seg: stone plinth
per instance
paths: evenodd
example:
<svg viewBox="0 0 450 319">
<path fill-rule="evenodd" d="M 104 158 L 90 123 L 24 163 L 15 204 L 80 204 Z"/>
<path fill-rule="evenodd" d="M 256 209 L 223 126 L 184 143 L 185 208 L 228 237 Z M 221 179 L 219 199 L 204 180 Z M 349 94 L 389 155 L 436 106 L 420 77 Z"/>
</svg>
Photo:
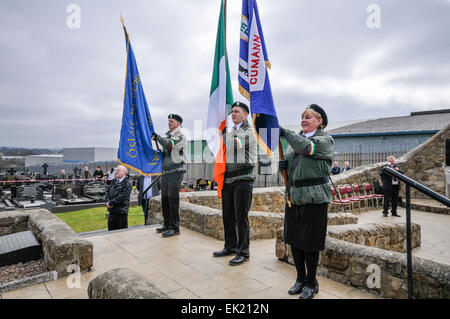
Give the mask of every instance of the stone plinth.
<svg viewBox="0 0 450 319">
<path fill-rule="evenodd" d="M 154 286 L 146 277 L 134 271 L 127 268 L 117 268 L 106 272 L 98 276 L 91 281 L 88 286 L 88 295 L 90 299 L 169 299 L 171 298 Z"/>
</svg>

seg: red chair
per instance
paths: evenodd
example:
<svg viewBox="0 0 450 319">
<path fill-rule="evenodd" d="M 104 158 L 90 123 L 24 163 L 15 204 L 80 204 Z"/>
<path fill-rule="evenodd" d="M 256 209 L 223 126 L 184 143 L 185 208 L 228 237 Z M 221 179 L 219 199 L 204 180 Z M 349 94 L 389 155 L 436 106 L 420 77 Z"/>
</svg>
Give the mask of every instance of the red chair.
<svg viewBox="0 0 450 319">
<path fill-rule="evenodd" d="M 358 209 L 360 215 L 361 213 L 361 201 L 363 201 L 359 197 L 354 195 L 353 193 L 353 189 L 351 185 L 348 184 L 344 186 L 346 191 L 347 195 L 346 199 L 350 200 L 353 204 L 358 203 Z"/>
<path fill-rule="evenodd" d="M 350 200 L 344 199 L 339 199 L 339 198 L 334 188 L 331 188 L 331 192 L 333 200 L 332 201 L 330 204 L 333 206 L 343 207 L 342 208 L 342 212 L 345 213 L 345 206 L 348 206 L 350 211 L 352 211 L 353 210 L 352 203 Z"/>
<path fill-rule="evenodd" d="M 378 194 L 373 193 L 372 187 L 371 184 L 367 183 L 363 183 L 363 188 L 366 196 L 369 196 L 370 199 L 372 199 L 373 205 L 374 207 L 378 207 L 378 199 L 382 198 L 381 199 L 381 205 L 383 205 L 384 199 L 384 195 Z"/>
<path fill-rule="evenodd" d="M 368 211 L 369 202 L 368 204 L 369 197 L 367 195 L 363 194 L 361 194 L 361 190 L 358 184 L 352 184 L 353 193 L 353 197 L 361 199 L 359 200 L 363 202 L 364 202 L 364 210 L 367 211 Z"/>
</svg>

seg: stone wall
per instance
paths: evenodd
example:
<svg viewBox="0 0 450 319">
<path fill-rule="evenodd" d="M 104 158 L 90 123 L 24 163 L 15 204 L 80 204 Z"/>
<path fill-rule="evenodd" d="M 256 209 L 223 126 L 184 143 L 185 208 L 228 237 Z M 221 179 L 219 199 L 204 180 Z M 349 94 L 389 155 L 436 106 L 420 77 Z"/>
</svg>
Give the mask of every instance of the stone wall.
<svg viewBox="0 0 450 319">
<path fill-rule="evenodd" d="M 407 281 L 406 254 L 355 244 L 328 237 L 326 243 L 325 250 L 321 252 L 321 256 L 318 269 L 318 274 L 344 284 L 356 287 L 380 295 L 385 298 L 404 299 L 408 297 Z M 418 257 L 412 257 L 413 271 L 413 297 L 418 298 L 435 298 L 446 299 L 450 298 L 450 266 Z"/>
<path fill-rule="evenodd" d="M 199 232 L 203 234 L 220 240 L 224 239 L 223 223 L 221 210 L 191 203 L 186 201 L 180 201 L 180 226 Z M 274 238 L 277 230 L 282 224 L 284 218 L 283 214 L 275 213 L 249 211 L 250 239 L 265 239 Z M 149 207 L 149 224 L 163 223 L 160 195 L 151 199 Z"/>
<path fill-rule="evenodd" d="M 398 159 L 397 163 L 406 175 L 427 187 L 445 196 L 445 171 L 443 166 L 445 165 L 445 139 L 450 137 L 450 123 L 426 142 L 413 149 Z M 354 183 L 360 185 L 364 182 L 370 182 L 374 179 L 381 181 L 379 170 L 386 163 L 385 162 L 363 166 L 361 166 L 341 174 L 332 176 L 333 181 L 336 185 L 343 184 L 350 184 Z M 429 198 L 412 188 L 411 193 L 412 198 Z M 404 196 L 405 186 L 401 187 L 401 196 Z"/>
<path fill-rule="evenodd" d="M 215 191 L 184 193 L 180 194 L 180 225 L 214 238 L 224 240 L 223 221 L 220 202 Z M 275 238 L 278 228 L 282 225 L 284 218 L 284 213 L 276 212 L 270 212 L 270 209 L 284 209 L 284 202 L 283 191 L 280 187 L 254 190 L 253 202 L 252 207 L 249 213 L 250 239 L 266 239 Z M 163 219 L 162 214 L 161 200 L 160 195 L 150 199 L 148 224 L 157 224 L 162 223 Z M 358 217 L 349 213 L 342 214 L 330 213 L 328 216 L 328 225 L 356 224 L 358 221 Z M 261 210 L 253 210 L 253 208 Z"/>
<path fill-rule="evenodd" d="M 0 213 L 0 236 L 8 235 L 19 232 L 26 231 L 28 226 L 28 214 L 21 213 L 17 211 L 5 211 Z"/>
<path fill-rule="evenodd" d="M 404 224 L 384 224 L 362 225 L 330 226 L 325 248 L 320 254 L 318 274 L 338 282 L 355 287 L 389 298 L 408 298 L 407 283 L 406 254 L 381 248 L 366 246 L 370 245 L 393 249 L 404 250 Z M 450 266 L 418 257 L 413 257 L 413 297 L 418 298 L 439 298 L 446 299 L 450 298 Z M 284 244 L 283 229 L 281 228 L 277 231 L 276 250 L 276 256 L 282 260 L 294 264 L 289 245 Z M 415 246 L 420 244 L 420 225 L 412 224 L 413 231 L 412 236 Z"/>
<path fill-rule="evenodd" d="M 86 270 L 93 266 L 93 246 L 91 242 L 80 237 L 71 228 L 55 215 L 44 209 L 39 209 L 35 210 L 13 211 L 3 212 L 0 216 L 0 226 L 5 235 L 21 231 L 30 230 L 38 240 L 42 246 L 45 261 L 49 270 L 56 270 L 59 276 L 64 276 L 68 275 L 67 269 L 68 265 L 77 264 L 81 270 Z"/>
<path fill-rule="evenodd" d="M 327 238 L 331 237 L 352 243 L 393 251 L 406 252 L 406 228 L 405 223 L 401 223 L 385 224 L 381 223 L 365 224 L 353 224 L 331 225 L 328 222 L 327 233 Z M 275 253 L 278 258 L 282 260 L 292 260 L 292 255 L 288 244 L 284 244 L 284 228 L 278 228 L 276 236 L 276 249 Z M 421 243 L 421 226 L 412 222 L 411 230 L 412 240 L 412 248 L 419 247 Z"/>
<path fill-rule="evenodd" d="M 254 188 L 253 193 L 252 204 L 250 210 L 252 211 L 273 212 L 280 212 L 284 213 L 285 204 L 284 195 L 284 187 L 269 187 L 265 188 Z M 180 200 L 195 204 L 222 210 L 222 202 L 217 196 L 217 191 L 198 191 L 196 192 L 180 193 Z"/>
<path fill-rule="evenodd" d="M 382 249 L 401 252 L 406 252 L 406 227 L 405 223 L 387 224 L 378 223 L 376 224 L 348 225 L 330 226 L 327 228 L 328 236 L 349 242 Z M 421 243 L 421 228 L 419 224 L 411 223 L 412 248 L 419 247 Z"/>
</svg>

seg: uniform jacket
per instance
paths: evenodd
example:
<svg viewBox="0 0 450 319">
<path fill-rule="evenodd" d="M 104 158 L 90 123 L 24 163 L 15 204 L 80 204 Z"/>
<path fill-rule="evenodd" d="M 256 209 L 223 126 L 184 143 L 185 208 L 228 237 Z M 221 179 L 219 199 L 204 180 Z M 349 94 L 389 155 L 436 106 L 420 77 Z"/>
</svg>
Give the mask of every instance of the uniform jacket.
<svg viewBox="0 0 450 319">
<path fill-rule="evenodd" d="M 299 154 L 300 158 L 291 178 L 294 180 L 302 180 L 323 177 L 328 179 L 330 175 L 333 160 L 334 146 L 334 141 L 332 137 L 324 132 L 323 129 L 318 129 L 314 135 L 308 138 L 305 137 L 292 131 L 286 129 L 285 137 L 289 144 L 286 157 L 288 161 L 288 174 L 290 174 L 295 155 Z M 290 190 L 290 196 L 291 202 L 297 205 L 330 203 L 332 199 L 331 190 L 329 183 L 324 184 L 299 187 L 292 186 Z"/>
<path fill-rule="evenodd" d="M 144 176 L 140 175 L 137 180 L 136 187 L 139 192 L 138 197 L 138 205 L 141 205 L 142 203 L 143 191 L 145 191 L 144 186 Z M 160 180 L 159 180 L 155 183 L 154 183 L 151 189 L 153 196 L 158 196 L 160 192 Z M 153 179 L 157 177 L 155 176 L 153 177 L 152 178 L 152 182 L 155 180 Z"/>
<path fill-rule="evenodd" d="M 391 191 L 392 189 L 392 176 L 385 173 L 383 170 L 384 166 L 385 167 L 390 165 L 388 164 L 385 165 L 384 164 L 380 170 L 380 174 L 382 181 L 383 185 L 383 189 L 386 191 Z M 404 173 L 400 168 L 400 167 L 394 164 L 394 167 L 390 167 L 394 169 L 397 167 L 399 168 L 399 173 L 404 174 Z M 400 187 L 400 180 L 398 186 Z"/>
<path fill-rule="evenodd" d="M 111 183 L 107 188 L 105 196 L 105 202 L 109 202 L 112 207 L 107 210 L 112 214 L 128 214 L 129 203 L 130 199 L 130 194 L 132 190 L 132 186 L 128 177 L 125 177 L 121 184 L 117 178 L 113 179 Z"/>
<path fill-rule="evenodd" d="M 253 181 L 255 179 L 254 170 L 257 159 L 257 147 L 254 129 L 248 122 L 246 119 L 237 130 L 233 130 L 229 132 L 225 130 L 222 132 L 225 145 L 226 145 L 226 171 L 224 183 L 232 183 L 239 180 L 249 180 Z M 232 173 L 241 170 L 248 170 L 248 172 L 227 178 L 227 173 Z"/>
<path fill-rule="evenodd" d="M 163 162 L 162 167 L 165 174 L 168 174 L 176 172 L 186 172 L 186 156 L 187 140 L 185 136 L 179 127 L 171 136 L 170 131 L 166 132 L 166 138 L 158 135 L 156 139 L 163 147 Z"/>
</svg>

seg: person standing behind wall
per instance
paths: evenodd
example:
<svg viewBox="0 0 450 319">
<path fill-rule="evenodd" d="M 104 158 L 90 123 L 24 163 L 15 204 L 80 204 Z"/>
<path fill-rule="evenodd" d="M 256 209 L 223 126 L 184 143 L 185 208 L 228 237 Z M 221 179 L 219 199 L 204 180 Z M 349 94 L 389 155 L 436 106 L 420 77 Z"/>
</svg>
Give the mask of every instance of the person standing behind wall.
<svg viewBox="0 0 450 319">
<path fill-rule="evenodd" d="M 114 230 L 119 229 L 128 228 L 128 212 L 130 199 L 130 195 L 132 188 L 132 186 L 127 175 L 127 171 L 126 167 L 120 165 L 115 169 L 116 176 L 108 187 L 106 191 L 105 198 L 107 208 L 109 213 L 108 222 L 108 230 Z"/>
<path fill-rule="evenodd" d="M 385 173 L 382 169 L 387 166 L 391 168 L 402 174 L 404 173 L 400 169 L 400 167 L 395 164 L 395 156 L 388 156 L 388 163 L 381 168 L 380 173 L 381 178 L 382 178 L 384 194 L 383 216 L 386 217 L 388 216 L 388 211 L 390 203 L 392 204 L 391 211 L 391 215 L 397 217 L 401 217 L 397 212 L 397 208 L 398 198 L 400 186 L 400 181 L 394 177 Z"/>
<path fill-rule="evenodd" d="M 152 176 L 144 176 L 140 175 L 137 180 L 136 187 L 139 192 L 138 199 L 138 204 L 141 205 L 144 213 L 144 225 L 148 225 L 148 212 L 149 202 L 152 197 L 159 195 L 160 189 L 160 183 L 159 179 L 144 195 L 143 192 L 152 184 Z"/>
<path fill-rule="evenodd" d="M 344 163 L 344 167 L 341 172 L 343 173 L 347 171 L 351 170 L 351 169 L 350 165 L 348 161 L 345 161 Z"/>
<path fill-rule="evenodd" d="M 224 132 L 223 136 L 226 147 L 226 169 L 222 194 L 222 211 L 225 241 L 223 249 L 213 253 L 213 257 L 221 257 L 236 254 L 234 258 L 229 261 L 231 266 L 239 265 L 247 261 L 250 256 L 249 248 L 250 242 L 250 236 L 248 216 L 252 201 L 253 186 L 255 177 L 254 172 L 257 156 L 257 149 L 256 140 L 254 134 L 254 129 L 248 122 L 247 117 L 249 113 L 249 108 L 244 103 L 236 102 L 232 106 L 232 112 L 231 114 L 234 125 L 231 132 Z"/>
<path fill-rule="evenodd" d="M 163 171 L 163 175 L 161 179 L 161 199 L 164 223 L 162 227 L 156 229 L 157 233 L 162 233 L 162 237 L 170 237 L 180 234 L 179 225 L 179 191 L 184 174 L 186 171 L 186 155 L 187 141 L 185 136 L 181 130 L 181 125 L 183 121 L 182 117 L 176 114 L 170 114 L 168 117 L 168 124 L 169 130 L 164 137 L 154 133 L 153 138 L 161 144 L 163 148 L 163 162 L 162 167 Z"/>
<path fill-rule="evenodd" d="M 334 162 L 333 166 L 331 170 L 331 173 L 334 175 L 340 174 L 341 170 L 342 169 L 338 166 L 338 162 Z"/>
</svg>

